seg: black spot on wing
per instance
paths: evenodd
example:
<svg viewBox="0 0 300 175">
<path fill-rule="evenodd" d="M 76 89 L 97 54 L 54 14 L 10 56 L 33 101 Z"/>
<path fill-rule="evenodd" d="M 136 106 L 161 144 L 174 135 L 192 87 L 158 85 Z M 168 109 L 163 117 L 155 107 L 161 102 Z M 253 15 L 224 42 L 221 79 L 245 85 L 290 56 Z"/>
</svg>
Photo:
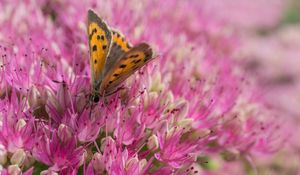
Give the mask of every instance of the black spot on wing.
<svg viewBox="0 0 300 175">
<path fill-rule="evenodd" d="M 97 51 L 97 47 L 98 46 L 94 45 L 93 44 L 92 51 Z"/>
<path fill-rule="evenodd" d="M 97 39 L 98 41 L 103 40 L 104 42 L 104 36 L 103 35 L 99 36 L 101 35 L 97 35 Z"/>
<path fill-rule="evenodd" d="M 120 75 L 116 73 L 112 75 L 114 76 L 115 77 L 119 76 Z"/>
<path fill-rule="evenodd" d="M 133 60 L 132 63 L 137 64 L 142 60 L 140 59 L 136 60 Z"/>
<path fill-rule="evenodd" d="M 140 55 L 138 54 L 134 54 L 136 55 L 131 55 L 130 58 L 136 58 Z"/>
<path fill-rule="evenodd" d="M 127 66 L 123 64 L 118 67 L 122 68 L 125 68 Z"/>
<path fill-rule="evenodd" d="M 138 69 L 140 67 L 137 65 L 135 65 L 131 68 L 134 70 Z"/>
<path fill-rule="evenodd" d="M 105 45 L 102 46 L 103 50 L 104 50 L 108 47 Z"/>
</svg>

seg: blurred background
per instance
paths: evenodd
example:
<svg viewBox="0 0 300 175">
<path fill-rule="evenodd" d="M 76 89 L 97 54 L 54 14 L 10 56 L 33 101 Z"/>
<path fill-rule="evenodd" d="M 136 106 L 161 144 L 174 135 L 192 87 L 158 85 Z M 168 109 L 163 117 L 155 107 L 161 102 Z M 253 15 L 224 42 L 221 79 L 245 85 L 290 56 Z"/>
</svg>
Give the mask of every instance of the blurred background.
<svg viewBox="0 0 300 175">
<path fill-rule="evenodd" d="M 273 159 L 264 159 L 263 157 L 255 163 L 258 167 L 259 174 L 288 174 L 293 175 L 300 174 L 300 129 L 300 60 L 300 0 L 273 0 L 265 1 L 255 0 L 250 2 L 246 0 L 225 0 L 226 2 L 222 1 L 222 6 L 220 1 L 210 1 L 207 9 L 208 13 L 212 13 L 229 24 L 229 28 L 233 27 L 237 35 L 239 35 L 239 41 L 240 47 L 235 51 L 236 57 L 242 64 L 249 75 L 254 76 L 257 83 L 262 91 L 262 96 L 272 110 L 276 111 L 278 119 L 283 118 L 286 124 L 289 125 L 292 133 L 290 138 L 282 149 L 277 153 Z"/>
</svg>

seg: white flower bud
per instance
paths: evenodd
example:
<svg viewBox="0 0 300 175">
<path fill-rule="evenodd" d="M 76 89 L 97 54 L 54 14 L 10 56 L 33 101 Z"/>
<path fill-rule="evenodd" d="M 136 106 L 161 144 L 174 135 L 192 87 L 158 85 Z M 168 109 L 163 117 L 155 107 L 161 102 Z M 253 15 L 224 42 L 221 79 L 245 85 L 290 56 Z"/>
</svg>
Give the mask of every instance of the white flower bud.
<svg viewBox="0 0 300 175">
<path fill-rule="evenodd" d="M 7 152 L 2 144 L 1 146 L 0 144 L 0 165 L 5 165 L 7 161 Z"/>
<path fill-rule="evenodd" d="M 147 164 L 147 160 L 145 159 L 143 159 L 139 161 L 139 165 L 142 170 Z"/>
<path fill-rule="evenodd" d="M 128 170 L 134 166 L 136 166 L 139 162 L 139 160 L 135 157 L 130 159 L 126 162 L 126 164 L 125 169 Z"/>
<path fill-rule="evenodd" d="M 22 166 L 22 164 L 23 164 L 26 157 L 26 154 L 23 149 L 18 149 L 12 156 L 10 160 L 11 162 L 11 164 L 18 165 L 18 166 Z"/>
<path fill-rule="evenodd" d="M 41 172 L 40 175 L 57 175 L 59 174 L 51 170 L 45 170 Z"/>
<path fill-rule="evenodd" d="M 146 110 L 148 107 L 150 102 L 151 103 L 153 101 L 155 101 L 158 97 L 158 93 L 156 92 L 149 92 L 148 95 L 145 96 L 144 107 Z"/>
<path fill-rule="evenodd" d="M 19 165 L 12 165 L 8 166 L 7 170 L 8 168 L 8 174 L 11 175 L 21 175 L 21 169 L 17 166 Z"/>
<path fill-rule="evenodd" d="M 194 120 L 190 118 L 186 118 L 181 120 L 178 122 L 178 125 L 179 127 L 184 129 L 184 131 L 187 131 L 192 128 L 192 125 Z"/>
<path fill-rule="evenodd" d="M 164 83 L 161 82 L 161 74 L 159 73 L 157 73 L 153 76 L 150 88 L 150 92 L 159 92 L 163 90 L 164 88 Z"/>
<path fill-rule="evenodd" d="M 16 129 L 19 131 L 26 125 L 26 121 L 23 119 L 19 119 L 16 125 Z"/>
<path fill-rule="evenodd" d="M 60 124 L 59 128 L 58 129 L 58 134 L 59 138 L 63 141 L 67 141 L 72 138 L 72 133 L 69 127 L 63 124 Z"/>
<path fill-rule="evenodd" d="M 153 151 L 159 148 L 159 146 L 158 139 L 156 135 L 153 135 L 149 137 L 147 145 L 147 147 L 150 148 L 148 149 Z"/>
</svg>

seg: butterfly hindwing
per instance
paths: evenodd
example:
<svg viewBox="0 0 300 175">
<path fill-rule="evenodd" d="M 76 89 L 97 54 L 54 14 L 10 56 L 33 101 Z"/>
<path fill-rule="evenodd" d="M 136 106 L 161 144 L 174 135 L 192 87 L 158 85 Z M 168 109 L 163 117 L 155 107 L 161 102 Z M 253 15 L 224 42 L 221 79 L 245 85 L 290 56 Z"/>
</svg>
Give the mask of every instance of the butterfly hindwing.
<svg viewBox="0 0 300 175">
<path fill-rule="evenodd" d="M 112 43 L 109 55 L 107 59 L 107 61 L 105 67 L 104 74 L 106 74 L 121 57 L 124 53 L 128 52 L 132 47 L 132 46 L 125 38 L 121 33 L 115 30 L 111 30 L 112 32 Z"/>
<path fill-rule="evenodd" d="M 112 35 L 110 30 L 106 23 L 100 18 L 91 10 L 89 10 L 88 13 L 88 29 L 89 43 L 90 57 L 90 61 L 92 80 L 93 88 L 94 90 L 99 89 L 100 84 L 102 80 L 104 72 L 104 68 L 106 61 L 107 57 L 109 54 L 111 46 L 112 40 Z"/>
<path fill-rule="evenodd" d="M 114 91 L 118 85 L 131 75 L 137 70 L 141 68 L 143 66 L 149 61 L 153 58 L 153 52 L 151 48 L 148 44 L 144 43 L 142 43 L 134 47 L 117 59 L 117 61 L 110 69 L 105 75 L 100 87 L 100 94 L 108 94 Z"/>
</svg>

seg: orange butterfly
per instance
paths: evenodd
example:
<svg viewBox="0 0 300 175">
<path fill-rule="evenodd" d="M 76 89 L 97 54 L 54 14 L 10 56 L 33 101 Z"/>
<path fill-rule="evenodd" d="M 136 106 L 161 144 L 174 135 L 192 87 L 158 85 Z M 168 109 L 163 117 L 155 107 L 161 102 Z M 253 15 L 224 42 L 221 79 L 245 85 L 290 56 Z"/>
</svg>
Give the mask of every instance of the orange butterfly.
<svg viewBox="0 0 300 175">
<path fill-rule="evenodd" d="M 107 96 L 111 94 L 116 91 L 117 87 L 125 80 L 137 70 L 144 66 L 148 62 L 153 59 L 153 52 L 150 46 L 146 43 L 142 43 L 132 47 L 130 43 L 118 32 L 109 28 L 107 24 L 90 9 L 88 12 L 88 30 L 90 57 L 90 61 L 93 91 L 92 93 L 93 101 L 98 103 L 99 99 L 99 96 Z"/>
</svg>

